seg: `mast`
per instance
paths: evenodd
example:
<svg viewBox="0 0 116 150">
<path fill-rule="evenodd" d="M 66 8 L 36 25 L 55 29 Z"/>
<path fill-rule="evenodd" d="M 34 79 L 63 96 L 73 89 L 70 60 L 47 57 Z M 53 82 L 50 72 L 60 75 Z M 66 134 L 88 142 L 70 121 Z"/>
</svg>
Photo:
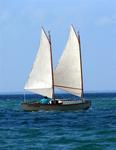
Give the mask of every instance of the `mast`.
<svg viewBox="0 0 116 150">
<path fill-rule="evenodd" d="M 51 61 L 51 65 L 52 77 L 52 92 L 53 90 L 52 94 L 52 98 L 55 102 L 55 93 L 54 90 L 55 92 L 54 87 L 54 79 L 53 66 L 53 62 L 52 53 L 52 49 L 51 40 L 50 31 L 48 31 L 49 36 L 50 50 Z"/>
<path fill-rule="evenodd" d="M 78 39 L 79 45 L 80 57 L 80 63 L 81 75 L 81 81 L 82 91 L 81 98 L 83 102 L 84 93 L 83 86 L 83 74 L 82 65 L 82 61 L 81 48 L 80 35 L 78 31 Z"/>
</svg>

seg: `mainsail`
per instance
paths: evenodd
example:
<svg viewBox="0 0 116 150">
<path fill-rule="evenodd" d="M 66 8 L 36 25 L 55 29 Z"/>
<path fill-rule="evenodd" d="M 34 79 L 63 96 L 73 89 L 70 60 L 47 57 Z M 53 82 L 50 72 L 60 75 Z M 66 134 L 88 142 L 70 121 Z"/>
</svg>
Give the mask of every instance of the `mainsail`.
<svg viewBox="0 0 116 150">
<path fill-rule="evenodd" d="M 30 74 L 27 82 L 24 89 L 28 90 L 32 92 L 34 92 L 41 95 L 50 97 L 51 98 L 52 98 L 53 92 L 52 73 L 51 60 L 52 62 L 51 58 L 51 54 L 50 51 L 51 53 L 50 41 L 47 36 L 45 32 L 42 27 L 40 42 L 40 46 L 34 63 Z"/>
<path fill-rule="evenodd" d="M 54 73 L 54 79 L 55 87 L 62 89 L 71 93 L 78 96 L 82 96 L 83 91 L 82 78 L 81 58 L 80 47 L 79 38 L 76 33 L 73 27 L 71 25 L 70 32 L 68 39 L 67 44 L 64 50 L 60 60 L 58 64 Z"/>
</svg>

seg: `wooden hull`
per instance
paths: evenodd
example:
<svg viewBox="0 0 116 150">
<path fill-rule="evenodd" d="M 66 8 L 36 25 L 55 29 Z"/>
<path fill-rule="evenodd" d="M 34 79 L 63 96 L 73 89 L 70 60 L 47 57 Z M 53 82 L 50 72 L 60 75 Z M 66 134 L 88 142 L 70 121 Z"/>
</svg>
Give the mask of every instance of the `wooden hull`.
<svg viewBox="0 0 116 150">
<path fill-rule="evenodd" d="M 87 101 L 77 103 L 75 104 L 42 104 L 35 102 L 31 103 L 27 102 L 23 102 L 22 101 L 21 106 L 24 111 L 37 111 L 41 110 L 52 111 L 56 110 L 54 111 L 62 111 L 77 110 L 85 110 L 89 108 L 90 108 L 91 104 L 91 101 L 85 100 Z"/>
</svg>

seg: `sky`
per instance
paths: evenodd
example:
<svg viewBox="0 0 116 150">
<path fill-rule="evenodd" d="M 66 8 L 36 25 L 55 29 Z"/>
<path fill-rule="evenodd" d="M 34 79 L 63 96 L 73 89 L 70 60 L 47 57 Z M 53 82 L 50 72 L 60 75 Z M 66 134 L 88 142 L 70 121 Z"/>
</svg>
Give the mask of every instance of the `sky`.
<svg viewBox="0 0 116 150">
<path fill-rule="evenodd" d="M 83 67 L 84 87 L 84 91 L 89 92 L 116 91 L 116 26 L 116 0 L 22 0 L 18 1 L 14 0 L 0 0 L 0 92 L 22 92 L 29 73 L 31 69 L 37 50 L 39 46 L 39 42 L 41 27 L 42 25 L 46 31 L 50 30 L 51 34 L 54 64 L 54 67 L 57 63 L 65 46 L 67 39 L 69 31 L 70 25 L 73 24 L 76 30 L 80 32 L 81 40 Z"/>
</svg>

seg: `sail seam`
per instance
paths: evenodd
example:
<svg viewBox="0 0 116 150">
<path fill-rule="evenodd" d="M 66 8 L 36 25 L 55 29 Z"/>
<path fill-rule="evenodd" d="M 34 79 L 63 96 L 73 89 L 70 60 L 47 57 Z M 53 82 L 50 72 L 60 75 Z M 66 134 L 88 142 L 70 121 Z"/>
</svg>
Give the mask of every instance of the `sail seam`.
<svg viewBox="0 0 116 150">
<path fill-rule="evenodd" d="M 65 86 L 58 85 L 54 85 L 55 87 L 59 87 L 63 88 L 74 89 L 81 90 L 83 89 L 77 88 L 76 88 Z"/>
</svg>

